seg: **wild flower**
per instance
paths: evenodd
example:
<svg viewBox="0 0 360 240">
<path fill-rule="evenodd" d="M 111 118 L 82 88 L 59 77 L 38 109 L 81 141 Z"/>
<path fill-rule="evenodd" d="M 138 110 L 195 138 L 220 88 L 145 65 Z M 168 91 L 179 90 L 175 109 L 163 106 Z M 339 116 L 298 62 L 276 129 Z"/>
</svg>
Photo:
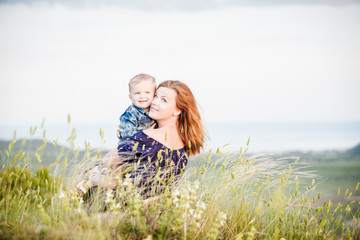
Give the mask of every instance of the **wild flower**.
<svg viewBox="0 0 360 240">
<path fill-rule="evenodd" d="M 198 201 L 196 203 L 196 207 L 198 207 L 204 210 L 206 209 L 206 204 L 204 202 Z"/>
<path fill-rule="evenodd" d="M 219 220 L 220 218 L 220 225 L 223 226 L 224 225 L 227 218 L 227 215 L 224 213 L 220 213 L 219 216 L 220 214 Z"/>
<path fill-rule="evenodd" d="M 179 196 L 180 193 L 178 189 L 176 189 L 173 193 L 174 198 L 175 197 Z"/>
<path fill-rule="evenodd" d="M 106 196 L 105 203 L 108 203 L 112 201 L 113 197 L 112 191 L 111 190 L 107 190 L 106 192 Z"/>
<path fill-rule="evenodd" d="M 194 211 L 196 211 L 194 209 L 190 209 L 189 212 L 190 215 L 194 215 Z"/>
<path fill-rule="evenodd" d="M 61 199 L 61 198 L 65 197 L 65 194 L 62 190 L 59 194 L 59 198 Z"/>
</svg>

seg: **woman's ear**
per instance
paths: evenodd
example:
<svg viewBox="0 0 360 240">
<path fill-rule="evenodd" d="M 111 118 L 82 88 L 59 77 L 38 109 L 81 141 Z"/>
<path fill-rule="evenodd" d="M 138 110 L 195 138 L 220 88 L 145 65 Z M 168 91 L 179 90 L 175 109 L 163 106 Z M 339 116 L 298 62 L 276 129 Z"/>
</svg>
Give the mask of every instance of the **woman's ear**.
<svg viewBox="0 0 360 240">
<path fill-rule="evenodd" d="M 172 115 L 177 116 L 181 114 L 181 111 L 179 110 L 177 111 Z"/>
</svg>

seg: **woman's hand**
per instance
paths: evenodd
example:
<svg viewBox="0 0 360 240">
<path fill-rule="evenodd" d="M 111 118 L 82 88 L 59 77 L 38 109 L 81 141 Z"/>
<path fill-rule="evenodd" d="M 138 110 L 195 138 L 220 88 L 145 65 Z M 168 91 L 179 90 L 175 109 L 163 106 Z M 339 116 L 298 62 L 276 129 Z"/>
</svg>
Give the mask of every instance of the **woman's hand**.
<svg viewBox="0 0 360 240">
<path fill-rule="evenodd" d="M 110 188 L 112 189 L 116 187 L 117 185 L 117 180 L 113 178 L 109 175 L 106 175 L 98 173 L 91 176 L 90 181 L 93 186 L 98 186 L 106 188 Z"/>
</svg>

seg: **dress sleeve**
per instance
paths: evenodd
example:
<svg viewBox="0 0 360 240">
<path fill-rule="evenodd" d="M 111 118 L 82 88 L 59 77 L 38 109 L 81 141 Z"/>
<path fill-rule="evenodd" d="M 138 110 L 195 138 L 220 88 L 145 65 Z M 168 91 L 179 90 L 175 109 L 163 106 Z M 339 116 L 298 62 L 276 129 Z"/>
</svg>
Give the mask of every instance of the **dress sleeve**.
<svg viewBox="0 0 360 240">
<path fill-rule="evenodd" d="M 141 130 L 137 130 L 138 125 L 138 121 L 134 113 L 130 111 L 127 110 L 124 114 L 121 115 L 120 120 L 120 134 L 122 139 L 126 139 L 127 137 L 132 136 L 137 133 Z"/>
<path fill-rule="evenodd" d="M 133 157 L 142 155 L 147 149 L 147 144 L 145 140 L 144 142 L 144 137 L 142 137 L 141 133 L 139 133 L 132 136 L 126 138 L 121 142 L 119 144 L 117 148 L 118 152 L 120 158 L 125 156 L 129 156 Z"/>
</svg>

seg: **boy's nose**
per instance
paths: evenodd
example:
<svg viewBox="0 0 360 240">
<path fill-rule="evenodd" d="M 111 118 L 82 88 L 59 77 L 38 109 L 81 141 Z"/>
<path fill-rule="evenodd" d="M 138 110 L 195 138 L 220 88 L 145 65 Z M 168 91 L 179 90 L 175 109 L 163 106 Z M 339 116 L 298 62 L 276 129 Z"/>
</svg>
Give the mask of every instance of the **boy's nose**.
<svg viewBox="0 0 360 240">
<path fill-rule="evenodd" d="M 146 98 L 146 94 L 141 94 L 140 97 L 142 98 Z"/>
</svg>

